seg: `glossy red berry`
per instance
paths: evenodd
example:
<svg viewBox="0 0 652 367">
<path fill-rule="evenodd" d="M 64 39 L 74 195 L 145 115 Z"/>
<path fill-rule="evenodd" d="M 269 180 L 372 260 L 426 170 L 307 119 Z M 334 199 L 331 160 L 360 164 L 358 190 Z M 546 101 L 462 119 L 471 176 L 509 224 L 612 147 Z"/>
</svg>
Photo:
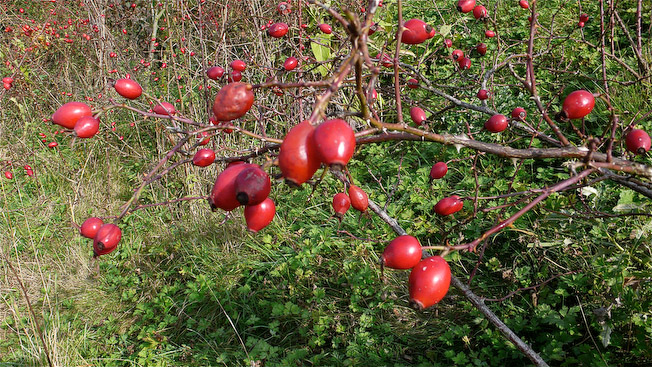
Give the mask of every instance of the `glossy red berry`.
<svg viewBox="0 0 652 367">
<path fill-rule="evenodd" d="M 487 17 L 487 10 L 484 6 L 480 5 L 473 7 L 473 14 L 476 20 L 477 19 L 483 19 Z"/>
<path fill-rule="evenodd" d="M 419 81 L 416 79 L 412 78 L 408 80 L 407 83 L 408 88 L 413 89 L 418 89 L 419 87 Z"/>
<path fill-rule="evenodd" d="M 119 227 L 114 224 L 109 223 L 101 226 L 95 235 L 93 244 L 94 252 L 95 256 L 99 256 L 107 254 L 115 250 L 121 238 L 122 233 Z"/>
<path fill-rule="evenodd" d="M 578 22 L 578 27 L 583 28 L 585 26 L 585 22 L 581 21 Z"/>
<path fill-rule="evenodd" d="M 258 166 L 256 164 L 241 171 L 235 178 L 235 188 L 236 198 L 241 205 L 255 205 L 260 203 L 268 197 L 271 190 L 271 181 L 267 173 Z"/>
<path fill-rule="evenodd" d="M 529 2 L 526 0 L 520 0 L 519 3 L 520 7 L 524 9 L 528 9 L 529 7 Z"/>
<path fill-rule="evenodd" d="M 489 96 L 490 96 L 488 91 L 484 89 L 480 89 L 477 94 L 477 98 L 481 100 L 485 100 L 489 98 Z"/>
<path fill-rule="evenodd" d="M 486 53 L 487 49 L 487 45 L 484 43 L 479 43 L 476 47 L 477 52 L 481 55 L 484 56 Z"/>
<path fill-rule="evenodd" d="M 92 112 L 90 107 L 84 103 L 80 102 L 68 102 L 55 111 L 55 112 L 52 116 L 52 122 L 61 126 L 68 129 L 74 129 L 75 124 L 81 117 L 88 116 L 92 116 Z"/>
<path fill-rule="evenodd" d="M 393 66 L 393 58 L 389 55 L 385 53 L 382 54 L 382 56 L 379 52 L 376 56 L 377 59 L 379 59 L 382 66 L 389 68 Z"/>
<path fill-rule="evenodd" d="M 313 135 L 313 139 L 315 147 L 321 162 L 329 166 L 334 169 L 340 169 L 345 166 L 354 154 L 356 143 L 354 131 L 346 121 L 339 119 L 333 119 L 325 121 L 315 128 Z"/>
<path fill-rule="evenodd" d="M 463 13 L 467 13 L 472 11 L 476 4 L 476 0 L 459 0 L 457 4 L 457 10 Z"/>
<path fill-rule="evenodd" d="M 562 110 L 565 114 L 568 119 L 580 119 L 584 117 L 590 113 L 594 107 L 595 103 L 595 99 L 591 93 L 585 90 L 577 90 L 570 93 L 565 99 L 563 103 Z"/>
<path fill-rule="evenodd" d="M 350 207 L 351 203 L 349 196 L 345 193 L 337 193 L 333 198 L 332 205 L 335 212 L 335 216 L 341 221 L 343 217 Z"/>
<path fill-rule="evenodd" d="M 220 89 L 215 98 L 213 109 L 214 114 L 216 119 L 220 121 L 230 121 L 244 116 L 249 110 L 253 104 L 254 100 L 254 94 L 252 85 L 239 82 L 234 82 L 226 85 Z"/>
<path fill-rule="evenodd" d="M 354 185 L 350 185 L 348 192 L 349 197 L 351 201 L 351 206 L 355 209 L 361 212 L 365 212 L 367 209 L 369 204 L 368 201 L 368 196 L 364 190 L 359 187 Z"/>
<path fill-rule="evenodd" d="M 258 204 L 245 207 L 244 214 L 248 229 L 252 232 L 256 233 L 270 224 L 274 217 L 276 210 L 275 205 L 271 198 L 266 198 L 265 200 Z"/>
<path fill-rule="evenodd" d="M 224 74 L 225 70 L 221 67 L 217 66 L 216 66 L 209 68 L 207 71 L 207 77 L 213 80 L 217 80 L 221 78 Z"/>
<path fill-rule="evenodd" d="M 512 110 L 511 115 L 512 119 L 520 121 L 524 121 L 526 119 L 527 115 L 527 113 L 525 109 L 521 107 L 517 107 Z"/>
<path fill-rule="evenodd" d="M 414 106 L 410 108 L 410 116 L 412 120 L 417 126 L 421 126 L 427 119 L 425 111 L 419 107 L 415 106 Z"/>
<path fill-rule="evenodd" d="M 280 2 L 277 6 L 277 10 L 280 14 L 285 15 L 287 15 L 291 13 L 291 6 L 289 3 L 285 2 Z"/>
<path fill-rule="evenodd" d="M 446 174 L 448 170 L 448 165 L 444 162 L 437 162 L 431 168 L 429 176 L 431 180 L 443 178 Z"/>
<path fill-rule="evenodd" d="M 15 80 L 11 77 L 4 77 L 2 80 L 3 83 L 12 84 L 14 81 Z"/>
<path fill-rule="evenodd" d="M 321 162 L 313 140 L 313 135 L 315 128 L 308 121 L 304 121 L 293 127 L 286 135 L 280 147 L 279 158 L 279 167 L 287 183 L 295 186 L 299 186 L 311 178 L 320 166 Z"/>
<path fill-rule="evenodd" d="M 391 241 L 385 249 L 381 257 L 381 264 L 385 267 L 396 269 L 410 269 L 417 265 L 421 261 L 422 255 L 422 248 L 417 238 L 409 235 L 401 235 Z"/>
<path fill-rule="evenodd" d="M 493 133 L 503 132 L 508 126 L 509 121 L 506 116 L 500 114 L 496 114 L 498 115 L 494 115 L 487 120 L 484 125 L 485 129 Z"/>
<path fill-rule="evenodd" d="M 411 19 L 404 23 L 404 28 L 401 38 L 401 42 L 407 44 L 420 44 L 434 36 L 434 29 L 429 25 L 423 21 L 419 19 Z"/>
<path fill-rule="evenodd" d="M 452 47 L 452 40 L 448 39 L 445 39 L 444 41 L 444 45 L 448 48 Z"/>
<path fill-rule="evenodd" d="M 210 132 L 206 131 L 204 131 L 202 132 L 197 134 L 197 140 L 199 140 L 197 143 L 198 146 L 203 146 L 209 144 L 211 136 L 210 137 Z"/>
<path fill-rule="evenodd" d="M 471 64 L 471 59 L 467 57 L 462 57 L 457 60 L 459 66 L 461 70 L 467 70 L 470 68 Z"/>
<path fill-rule="evenodd" d="M 453 51 L 451 56 L 454 61 L 458 61 L 460 59 L 464 57 L 464 55 L 463 51 L 457 49 Z"/>
<path fill-rule="evenodd" d="M 451 276 L 450 268 L 445 259 L 439 256 L 432 256 L 421 261 L 413 267 L 409 277 L 409 284 L 410 304 L 415 308 L 419 310 L 425 309 L 441 301 L 447 293 L 450 286 Z"/>
<path fill-rule="evenodd" d="M 489 38 L 491 38 L 495 37 L 495 32 L 492 30 L 486 30 L 485 32 L 485 36 Z"/>
<path fill-rule="evenodd" d="M 638 129 L 632 129 L 627 135 L 625 140 L 627 149 L 629 151 L 636 154 L 643 154 L 649 150 L 651 146 L 651 141 L 650 137 L 644 130 Z"/>
<path fill-rule="evenodd" d="M 588 22 L 589 18 L 589 15 L 585 13 L 582 13 L 580 16 L 580 21 L 585 23 Z"/>
<path fill-rule="evenodd" d="M 92 137 L 98 133 L 99 128 L 100 121 L 92 116 L 82 116 L 76 123 L 74 127 L 74 133 L 77 137 L 82 138 L 88 138 Z"/>
<path fill-rule="evenodd" d="M 242 72 L 246 70 L 246 64 L 244 61 L 240 60 L 235 60 L 231 62 L 230 67 L 234 70 L 236 70 Z"/>
<path fill-rule="evenodd" d="M 368 33 L 369 36 L 373 35 L 376 32 L 380 29 L 380 25 L 379 27 L 378 23 L 374 23 L 370 25 Z"/>
<path fill-rule="evenodd" d="M 373 89 L 372 89 L 370 98 L 372 103 L 376 101 L 378 98 L 378 94 L 375 88 Z"/>
<path fill-rule="evenodd" d="M 240 71 L 236 70 L 233 70 L 229 73 L 228 78 L 228 83 L 238 82 L 242 80 L 242 74 Z"/>
<path fill-rule="evenodd" d="M 208 200 L 212 210 L 219 208 L 226 211 L 230 211 L 241 205 L 236 198 L 235 183 L 236 177 L 245 169 L 254 166 L 253 164 L 239 164 L 235 165 L 230 165 L 223 171 L 219 174 L 212 189 L 210 196 Z"/>
<path fill-rule="evenodd" d="M 83 222 L 80 228 L 80 234 L 87 238 L 94 239 L 96 235 L 99 230 L 105 223 L 99 218 L 95 217 L 90 217 Z"/>
<path fill-rule="evenodd" d="M 142 92 L 142 87 L 138 83 L 131 79 L 119 79 L 115 81 L 114 87 L 117 93 L 123 97 L 129 99 L 133 100 L 141 96 Z"/>
<path fill-rule="evenodd" d="M 212 149 L 204 148 L 197 151 L 193 157 L 192 161 L 193 165 L 201 167 L 205 167 L 210 165 L 214 162 L 216 157 L 215 153 Z"/>
<path fill-rule="evenodd" d="M 290 71 L 295 69 L 297 67 L 298 63 L 298 59 L 294 57 L 288 57 L 285 61 L 283 65 L 283 67 L 286 71 Z"/>
<path fill-rule="evenodd" d="M 318 26 L 321 31 L 326 34 L 331 34 L 332 32 L 332 28 L 330 25 L 323 23 L 322 24 L 318 24 L 320 25 Z"/>
<path fill-rule="evenodd" d="M 286 23 L 279 22 L 279 23 L 272 24 L 267 30 L 268 34 L 273 37 L 276 38 L 280 38 L 286 35 L 288 31 L 289 27 Z"/>
<path fill-rule="evenodd" d="M 6 178 L 10 180 L 13 179 L 13 173 L 10 171 L 5 171 L 4 174 Z"/>
<path fill-rule="evenodd" d="M 161 102 L 161 104 L 159 105 L 154 106 L 153 111 L 155 113 L 162 115 L 174 115 L 176 112 L 175 106 L 168 102 Z"/>
<path fill-rule="evenodd" d="M 456 195 L 452 195 L 454 196 L 443 198 L 435 205 L 434 210 L 437 214 L 443 216 L 447 216 L 452 214 L 462 209 L 463 207 L 463 201 Z"/>
</svg>

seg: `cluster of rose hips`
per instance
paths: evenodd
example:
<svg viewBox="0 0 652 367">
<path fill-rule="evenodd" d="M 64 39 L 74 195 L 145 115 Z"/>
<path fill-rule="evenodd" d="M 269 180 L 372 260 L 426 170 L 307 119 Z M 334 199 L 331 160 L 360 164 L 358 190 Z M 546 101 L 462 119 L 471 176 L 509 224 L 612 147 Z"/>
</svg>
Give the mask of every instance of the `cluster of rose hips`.
<svg viewBox="0 0 652 367">
<path fill-rule="evenodd" d="M 278 157 L 278 166 L 286 183 L 297 187 L 310 180 L 322 165 L 339 172 L 353 156 L 356 145 L 354 130 L 347 121 L 335 118 L 326 120 L 316 126 L 307 121 L 302 121 L 290 129 L 282 141 Z M 230 163 L 217 177 L 207 201 L 213 210 L 220 209 L 229 212 L 243 205 L 246 224 L 250 231 L 257 232 L 269 225 L 276 214 L 275 202 L 269 197 L 272 181 L 263 166 L 238 161 Z M 415 237 L 404 235 L 396 238 L 385 248 L 381 257 L 381 266 L 396 269 L 411 269 L 409 280 L 410 301 L 417 309 L 425 309 L 439 302 L 448 293 L 451 277 L 450 267 L 441 256 L 432 256 L 422 260 L 423 248 Z M 247 65 L 241 60 L 233 60 L 227 84 L 220 89 L 214 100 L 210 122 L 215 125 L 229 124 L 247 113 L 254 103 L 253 85 L 239 82 Z M 76 137 L 91 138 L 98 132 L 99 122 L 88 105 L 80 102 L 69 102 L 57 110 L 52 117 L 53 122 L 73 131 Z M 94 254 L 98 256 L 109 253 L 115 249 L 121 237 L 121 230 L 114 224 L 104 224 L 99 218 L 93 217 L 86 220 L 81 227 L 81 235 L 93 239 Z M 595 104 L 594 95 L 584 89 L 571 92 L 565 99 L 559 117 L 563 121 L 585 118 L 593 109 Z M 348 193 L 341 192 L 335 195 L 332 203 L 335 215 L 340 221 L 351 206 L 364 213 L 370 204 L 367 194 L 358 186 L 348 183 Z M 422 43 L 436 35 L 434 28 L 419 19 L 411 19 L 404 23 L 401 42 L 409 45 Z M 628 150 L 636 154 L 642 154 L 650 150 L 650 138 L 644 130 L 632 129 L 626 135 L 625 142 Z M 457 194 L 439 200 L 433 208 L 436 214 L 446 217 L 463 209 L 463 201 Z M 141 97 L 142 89 L 133 79 L 117 79 L 112 85 L 118 94 L 129 99 Z M 457 9 L 464 13 L 472 12 L 476 19 L 484 20 L 488 17 L 486 8 L 472 0 L 458 0 Z M 493 133 L 503 132 L 508 126 L 510 119 L 501 113 L 490 117 L 483 126 L 486 130 Z M 216 161 L 215 151 L 202 147 L 193 155 L 192 162 L 197 167 L 207 167 Z M 277 38 L 285 36 L 289 30 L 286 23 L 279 22 L 266 25 L 268 35 Z M 471 61 L 462 50 L 453 50 L 452 57 L 462 70 L 470 68 Z M 449 166 L 444 162 L 437 162 L 431 168 L 430 179 L 442 179 L 446 174 Z M 415 106 L 410 109 L 410 118 L 419 126 L 427 121 L 425 110 Z M 169 102 L 162 102 L 153 108 L 153 112 L 163 115 L 173 115 L 177 110 Z M 225 70 L 217 65 L 207 70 L 207 77 L 216 81 L 224 76 Z M 518 107 L 511 112 L 511 120 L 524 121 L 527 115 L 525 109 Z M 298 64 L 297 58 L 288 57 L 282 67 L 287 71 L 294 70 Z M 383 66 L 393 66 L 392 58 L 386 54 L 378 54 L 378 58 Z M 282 14 L 287 14 L 292 10 L 288 3 L 280 3 L 277 10 Z M 490 98 L 490 93 L 482 88 L 476 95 L 481 101 Z M 487 47 L 483 42 L 474 47 L 480 55 L 485 55 Z M 198 145 L 205 145 L 211 140 L 207 133 L 202 133 Z M 318 29 L 329 35 L 333 30 L 328 24 L 320 24 Z M 408 88 L 418 88 L 419 82 L 415 79 L 409 79 Z M 525 9 L 529 9 L 529 2 L 522 0 L 518 4 Z M 487 28 L 485 37 L 495 37 L 495 32 Z M 453 42 L 445 40 L 446 46 L 451 47 Z"/>
<path fill-rule="evenodd" d="M 27 164 L 26 163 L 23 167 L 25 173 L 28 177 L 32 177 L 34 176 L 34 172 L 31 166 Z M 13 173 L 10 168 L 9 170 L 5 171 L 4 174 L 5 178 L 10 180 L 14 177 Z M 8 160 L 7 164 L 11 169 L 11 167 L 14 163 L 9 161 Z"/>
<path fill-rule="evenodd" d="M 11 88 L 14 81 L 15 80 L 11 77 L 4 77 L 2 80 L 4 89 L 7 90 L 8 90 Z"/>
<path fill-rule="evenodd" d="M 100 218 L 94 217 L 90 217 L 84 221 L 80 228 L 80 234 L 87 238 L 93 239 L 93 244 L 94 256 L 96 257 L 110 253 L 115 250 L 118 244 L 121 239 L 122 233 L 120 229 L 117 225 L 110 223 L 104 223 Z"/>
<path fill-rule="evenodd" d="M 422 260 L 423 253 L 422 247 L 418 240 L 414 237 L 409 235 L 401 235 L 390 242 L 384 250 L 380 259 L 381 267 L 385 267 L 404 270 L 411 269 L 408 285 L 410 298 L 410 304 L 417 309 L 422 310 L 427 308 L 441 301 L 447 293 L 450 285 L 451 277 L 450 267 L 444 258 L 440 256 L 431 256 Z"/>
</svg>

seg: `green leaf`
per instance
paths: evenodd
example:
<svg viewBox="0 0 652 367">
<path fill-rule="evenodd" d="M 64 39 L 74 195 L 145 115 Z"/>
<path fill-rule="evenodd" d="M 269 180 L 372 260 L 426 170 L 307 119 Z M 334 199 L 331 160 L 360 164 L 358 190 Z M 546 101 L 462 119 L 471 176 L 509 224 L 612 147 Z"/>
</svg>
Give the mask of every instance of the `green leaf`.
<svg viewBox="0 0 652 367">
<path fill-rule="evenodd" d="M 452 27 L 453 26 L 448 25 L 444 25 L 442 26 L 441 26 L 439 31 L 443 38 L 449 35 L 451 31 Z"/>
<path fill-rule="evenodd" d="M 325 61 L 331 58 L 331 54 L 329 46 L 330 46 L 330 35 L 320 35 L 314 38 L 318 42 L 311 42 L 311 48 L 317 62 L 321 62 Z M 328 70 L 325 66 L 321 65 L 315 70 L 318 72 L 324 77 L 328 74 Z"/>
</svg>

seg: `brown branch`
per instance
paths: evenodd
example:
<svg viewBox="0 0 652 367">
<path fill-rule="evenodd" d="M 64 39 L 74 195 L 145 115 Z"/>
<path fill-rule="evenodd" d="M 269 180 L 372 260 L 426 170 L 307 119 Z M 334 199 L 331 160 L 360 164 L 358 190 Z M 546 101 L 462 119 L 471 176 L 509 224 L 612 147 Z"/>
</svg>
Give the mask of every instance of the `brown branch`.
<svg viewBox="0 0 652 367">
<path fill-rule="evenodd" d="M 399 66 L 400 49 L 401 45 L 401 40 L 404 29 L 403 23 L 402 6 L 402 0 L 397 0 L 398 24 L 398 28 L 396 34 L 396 46 L 394 58 L 393 62 L 394 74 L 394 82 L 395 96 L 397 116 L 398 123 L 402 124 L 404 123 L 402 113 L 401 93 L 400 89 Z"/>
<path fill-rule="evenodd" d="M 451 274 L 451 281 L 452 285 L 459 289 L 464 295 L 496 328 L 537 366 L 547 367 L 548 365 L 532 348 L 521 339 L 504 323 L 497 316 L 489 307 L 485 305 L 483 300 L 473 292 L 455 276 Z M 369 199 L 369 208 L 382 219 L 399 235 L 404 235 L 408 233 L 400 226 L 396 220 L 391 217 L 374 202 Z M 424 250 L 424 256 L 430 256 L 429 252 Z"/>
<path fill-rule="evenodd" d="M 508 226 L 512 225 L 515 221 L 553 193 L 560 191 L 571 185 L 575 184 L 592 173 L 596 171 L 596 169 L 587 169 L 579 174 L 570 178 L 560 182 L 555 185 L 543 190 L 543 193 L 529 203 L 517 212 L 507 219 L 483 233 L 480 237 L 469 243 L 449 247 L 452 250 L 465 250 L 474 251 L 478 245 L 490 236 L 501 231 Z"/>
<path fill-rule="evenodd" d="M 523 341 L 489 309 L 484 303 L 483 299 L 474 294 L 472 291 L 455 276 L 451 276 L 451 283 L 463 293 L 466 297 L 477 309 L 481 311 L 490 322 L 509 340 L 537 366 L 548 366 L 548 364 L 528 345 Z"/>
<path fill-rule="evenodd" d="M 528 42 L 527 57 L 526 63 L 527 67 L 526 79 L 524 85 L 531 95 L 544 119 L 553 131 L 563 146 L 568 146 L 571 144 L 563 134 L 559 128 L 549 116 L 540 99 L 537 92 L 533 61 L 534 47 L 534 42 L 536 33 L 537 23 L 536 1 L 533 1 L 531 5 L 531 14 L 532 19 L 530 27 L 530 34 Z"/>
</svg>

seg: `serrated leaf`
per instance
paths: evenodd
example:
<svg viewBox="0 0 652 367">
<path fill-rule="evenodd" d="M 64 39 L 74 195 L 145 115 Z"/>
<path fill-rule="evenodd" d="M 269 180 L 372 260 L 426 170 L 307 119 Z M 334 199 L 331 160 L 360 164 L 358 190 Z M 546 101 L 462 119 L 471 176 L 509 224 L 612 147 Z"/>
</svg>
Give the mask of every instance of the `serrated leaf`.
<svg viewBox="0 0 652 367">
<path fill-rule="evenodd" d="M 604 323 L 602 330 L 600 334 L 601 339 L 603 347 L 608 347 L 610 343 L 610 337 L 612 332 L 612 328 Z"/>
</svg>

